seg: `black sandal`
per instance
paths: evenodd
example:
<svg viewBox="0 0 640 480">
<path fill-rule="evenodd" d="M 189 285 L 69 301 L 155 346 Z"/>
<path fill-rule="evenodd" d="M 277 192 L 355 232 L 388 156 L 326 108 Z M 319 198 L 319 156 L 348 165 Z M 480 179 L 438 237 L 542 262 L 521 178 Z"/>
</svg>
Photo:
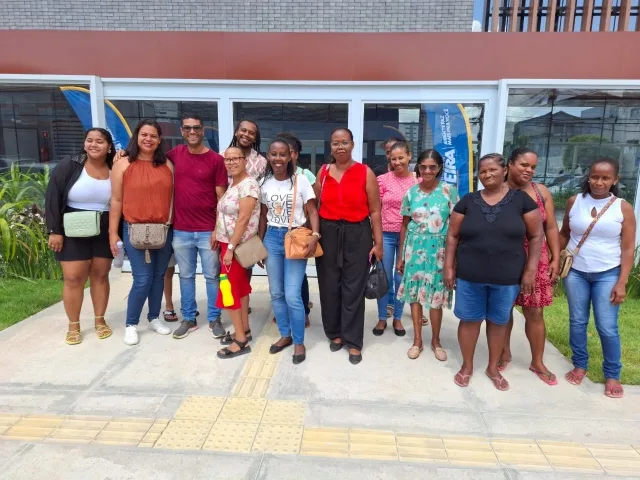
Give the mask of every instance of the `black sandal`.
<svg viewBox="0 0 640 480">
<path fill-rule="evenodd" d="M 234 338 L 229 330 L 224 337 L 220 340 L 220 344 L 223 345 L 231 345 L 235 340 L 235 336 Z M 246 330 L 245 333 L 247 342 L 248 342 L 252 341 L 252 337 L 251 330 Z"/>
<path fill-rule="evenodd" d="M 248 344 L 248 341 L 244 342 L 241 342 L 235 339 L 231 342 L 234 343 L 240 347 L 240 350 L 234 352 L 228 349 L 229 348 L 224 348 L 216 353 L 219 359 L 230 359 L 239 356 L 247 354 L 251 352 L 251 348 Z"/>
<path fill-rule="evenodd" d="M 175 310 L 164 310 L 163 315 L 165 322 L 175 322 L 179 319 Z"/>
</svg>

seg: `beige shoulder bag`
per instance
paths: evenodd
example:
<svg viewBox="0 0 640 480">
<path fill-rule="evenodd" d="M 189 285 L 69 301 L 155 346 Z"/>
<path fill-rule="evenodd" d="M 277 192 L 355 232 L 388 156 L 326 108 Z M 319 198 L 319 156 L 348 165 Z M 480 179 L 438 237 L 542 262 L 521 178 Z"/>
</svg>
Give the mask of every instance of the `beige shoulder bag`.
<svg viewBox="0 0 640 480">
<path fill-rule="evenodd" d="M 245 241 L 239 244 L 234 250 L 234 255 L 239 264 L 244 268 L 249 268 L 267 258 L 268 253 L 257 233 Z M 229 233 L 224 215 L 221 211 L 222 216 L 223 226 L 230 239 L 234 232 Z M 238 210 L 239 208 L 239 198 L 238 196 Z"/>
<path fill-rule="evenodd" d="M 175 181 L 173 180 L 171 201 L 168 219 L 166 223 L 149 223 L 129 224 L 128 228 L 129 240 L 133 247 L 140 250 L 145 250 L 145 263 L 151 263 L 149 250 L 161 249 L 165 246 L 172 221 L 174 202 Z"/>
<path fill-rule="evenodd" d="M 285 237 L 284 243 L 285 251 L 285 257 L 288 259 L 303 259 L 307 258 L 305 251 L 307 246 L 313 237 L 312 231 L 308 228 L 302 226 L 292 229 L 293 220 L 295 215 L 295 209 L 297 197 L 297 189 L 298 177 L 296 174 L 295 177 L 293 195 L 293 204 L 291 212 L 289 214 L 289 220 L 288 231 Z M 319 243 L 318 243 L 311 257 L 319 257 L 323 255 L 323 250 Z"/>
</svg>

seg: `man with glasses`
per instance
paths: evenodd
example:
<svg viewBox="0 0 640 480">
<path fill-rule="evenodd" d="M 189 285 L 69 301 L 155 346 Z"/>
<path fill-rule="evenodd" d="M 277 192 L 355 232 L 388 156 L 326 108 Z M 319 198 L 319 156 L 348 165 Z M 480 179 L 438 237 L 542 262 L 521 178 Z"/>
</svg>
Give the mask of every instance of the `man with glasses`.
<svg viewBox="0 0 640 480">
<path fill-rule="evenodd" d="M 207 314 L 209 325 L 215 338 L 221 338 L 226 333 L 220 321 L 221 311 L 215 306 L 218 294 L 220 266 L 217 252 L 212 251 L 210 239 L 214 234 L 218 201 L 227 190 L 228 180 L 223 157 L 204 145 L 204 124 L 198 115 L 186 114 L 182 116 L 181 133 L 186 143 L 178 146 L 168 152 L 167 157 L 175 164 L 174 235 L 172 244 L 179 269 L 181 300 L 181 310 L 183 319 L 180 326 L 175 330 L 173 337 L 179 340 L 198 328 L 196 320 L 197 308 L 195 297 L 195 279 L 198 253 L 201 261 L 202 272 L 206 282 L 207 302 Z"/>
</svg>

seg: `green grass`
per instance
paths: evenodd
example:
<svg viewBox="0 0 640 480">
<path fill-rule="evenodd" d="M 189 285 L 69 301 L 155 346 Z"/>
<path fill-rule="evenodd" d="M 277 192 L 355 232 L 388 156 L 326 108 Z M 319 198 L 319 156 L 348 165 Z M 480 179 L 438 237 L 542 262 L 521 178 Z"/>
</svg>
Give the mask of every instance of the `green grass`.
<svg viewBox="0 0 640 480">
<path fill-rule="evenodd" d="M 621 307 L 620 311 L 619 324 L 622 346 L 622 362 L 623 366 L 621 379 L 622 383 L 632 385 L 640 385 L 640 299 L 628 299 Z M 558 348 L 563 355 L 571 359 L 571 350 L 569 344 L 569 316 L 566 298 L 556 297 L 552 306 L 545 308 L 544 314 L 547 331 L 547 337 L 552 344 Z M 595 382 L 604 383 L 604 378 L 602 374 L 602 351 L 599 337 L 595 328 L 592 315 L 588 330 L 588 347 L 589 355 L 588 378 Z"/>
<path fill-rule="evenodd" d="M 27 280 L 0 278 L 0 331 L 5 329 L 42 310 L 57 302 L 61 301 L 63 284 L 62 280 Z"/>
</svg>

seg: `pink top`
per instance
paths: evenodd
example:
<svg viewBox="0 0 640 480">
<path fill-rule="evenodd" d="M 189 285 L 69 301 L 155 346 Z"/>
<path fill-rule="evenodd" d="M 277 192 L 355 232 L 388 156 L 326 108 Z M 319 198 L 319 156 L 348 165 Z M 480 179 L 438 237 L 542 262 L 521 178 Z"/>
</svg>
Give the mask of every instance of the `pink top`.
<svg viewBox="0 0 640 480">
<path fill-rule="evenodd" d="M 400 232 L 402 224 L 401 206 L 404 195 L 410 188 L 419 182 L 418 178 L 412 173 L 407 177 L 399 177 L 394 172 L 390 172 L 377 177 L 381 198 L 381 205 L 382 227 L 384 232 Z"/>
</svg>

